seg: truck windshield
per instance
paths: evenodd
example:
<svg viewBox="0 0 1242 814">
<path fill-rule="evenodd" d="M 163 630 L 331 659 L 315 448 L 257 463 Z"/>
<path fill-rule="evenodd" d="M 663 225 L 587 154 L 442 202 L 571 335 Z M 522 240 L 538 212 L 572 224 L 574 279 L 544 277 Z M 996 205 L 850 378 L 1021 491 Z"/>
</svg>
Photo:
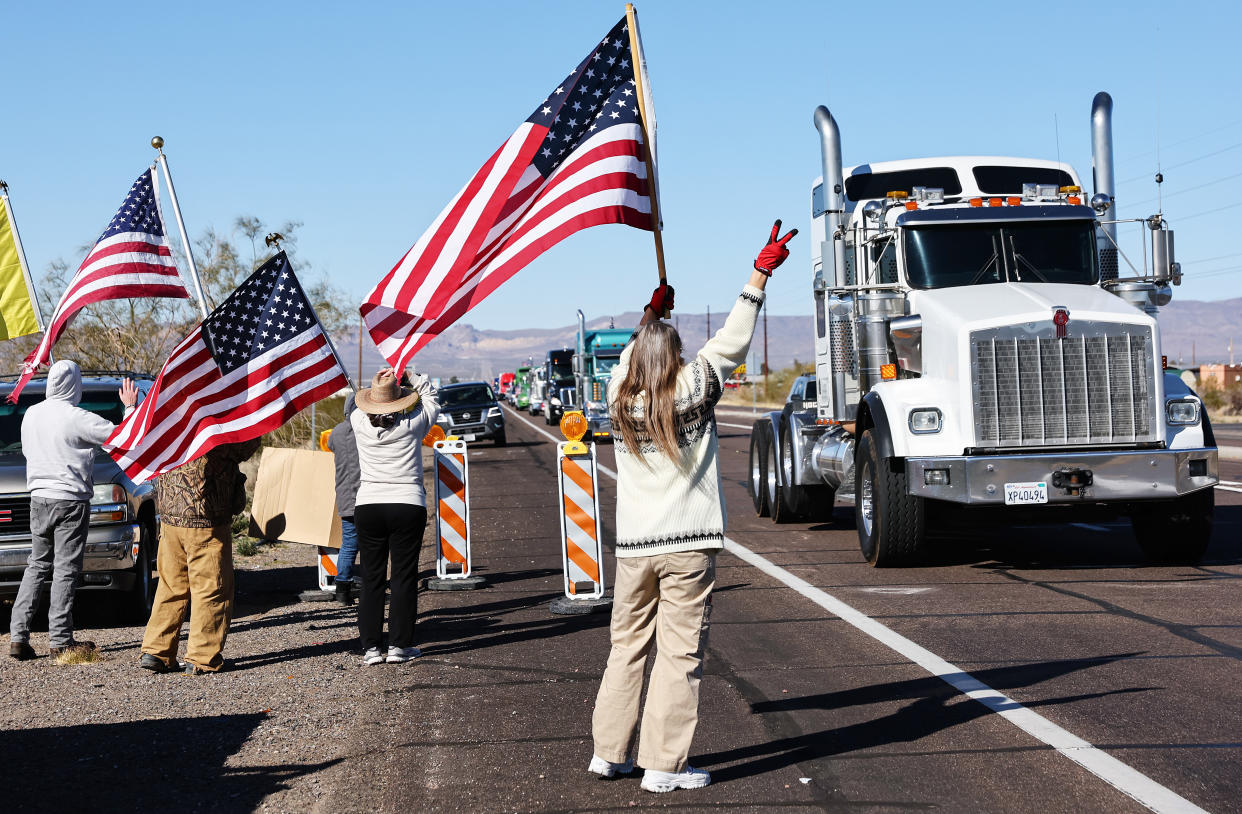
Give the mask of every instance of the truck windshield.
<svg viewBox="0 0 1242 814">
<path fill-rule="evenodd" d="M 492 402 L 496 400 L 490 387 L 486 385 L 477 385 L 462 387 L 446 388 L 439 390 L 439 398 L 442 407 L 452 407 Z"/>
<path fill-rule="evenodd" d="M 596 357 L 595 364 L 595 374 L 600 375 L 611 374 L 612 370 L 619 362 L 619 357 Z"/>
<path fill-rule="evenodd" d="M 20 396 L 17 404 L 10 404 L 5 401 L 0 401 L 0 453 L 16 453 L 21 451 L 21 427 L 23 418 L 27 410 L 33 405 L 44 401 L 44 396 L 40 394 L 24 394 Z M 102 417 L 115 424 L 119 424 L 123 420 L 124 407 L 116 393 L 86 392 L 77 406 Z"/>
<path fill-rule="evenodd" d="M 554 381 L 559 381 L 567 379 L 572 379 L 574 375 L 572 363 L 571 359 L 555 359 L 550 362 L 551 374 Z"/>
<path fill-rule="evenodd" d="M 923 226 L 907 228 L 905 236 L 905 254 L 907 274 L 911 286 L 920 290 L 1004 282 L 1093 284 L 1098 278 L 1094 224 L 1089 221 L 1052 221 L 1046 222 Z"/>
</svg>

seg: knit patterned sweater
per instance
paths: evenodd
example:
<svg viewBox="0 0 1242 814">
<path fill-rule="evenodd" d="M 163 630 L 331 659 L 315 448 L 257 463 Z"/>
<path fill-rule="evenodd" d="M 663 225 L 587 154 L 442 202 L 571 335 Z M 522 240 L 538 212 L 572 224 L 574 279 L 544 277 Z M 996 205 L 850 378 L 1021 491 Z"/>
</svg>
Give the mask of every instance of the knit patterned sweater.
<svg viewBox="0 0 1242 814">
<path fill-rule="evenodd" d="M 747 284 L 722 327 L 679 372 L 674 395 L 679 453 L 678 464 L 661 452 L 640 424 L 639 449 L 629 449 L 618 433 L 614 437 L 618 475 L 617 484 L 616 555 L 620 558 L 723 548 L 726 519 L 718 457 L 718 441 L 714 408 L 723 393 L 723 383 L 745 360 L 765 294 Z M 615 401 L 618 388 L 627 375 L 633 345 L 631 341 L 613 370 L 609 387 L 609 411 L 620 410 Z M 640 420 L 644 414 L 640 396 L 631 413 Z"/>
</svg>

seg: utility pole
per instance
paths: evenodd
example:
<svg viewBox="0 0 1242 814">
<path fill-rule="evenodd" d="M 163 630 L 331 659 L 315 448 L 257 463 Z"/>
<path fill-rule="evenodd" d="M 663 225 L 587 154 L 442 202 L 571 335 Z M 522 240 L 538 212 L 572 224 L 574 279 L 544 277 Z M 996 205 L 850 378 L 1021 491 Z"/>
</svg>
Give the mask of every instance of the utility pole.
<svg viewBox="0 0 1242 814">
<path fill-rule="evenodd" d="M 706 314 L 706 329 L 707 339 L 710 340 L 712 335 L 711 330 L 711 320 L 710 305 L 708 304 Z"/>
</svg>

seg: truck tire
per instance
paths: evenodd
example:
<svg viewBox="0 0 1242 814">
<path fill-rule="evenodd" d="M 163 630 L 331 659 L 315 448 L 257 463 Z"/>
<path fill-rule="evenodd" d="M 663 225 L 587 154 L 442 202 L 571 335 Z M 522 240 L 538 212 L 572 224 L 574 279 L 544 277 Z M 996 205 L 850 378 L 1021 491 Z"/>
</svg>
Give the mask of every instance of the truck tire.
<svg viewBox="0 0 1242 814">
<path fill-rule="evenodd" d="M 138 623 L 144 623 L 149 619 L 156 589 L 156 580 L 150 575 L 154 565 L 154 555 L 158 539 L 158 534 L 150 517 L 144 516 L 140 522 L 141 533 L 137 561 L 134 567 L 135 579 L 132 587 L 122 598 L 122 612 L 129 620 Z"/>
<path fill-rule="evenodd" d="M 750 440 L 748 462 L 748 486 L 756 514 L 760 517 L 768 516 L 770 509 L 767 499 L 766 486 L 766 477 L 768 434 L 762 422 L 756 422 L 752 429 Z"/>
<path fill-rule="evenodd" d="M 792 440 L 788 424 L 784 424 L 779 431 L 780 446 L 776 456 L 777 468 L 777 498 L 771 508 L 771 514 L 775 522 L 780 523 L 791 522 L 806 518 L 809 514 L 812 507 L 812 499 L 807 488 L 793 484 L 793 467 Z"/>
<path fill-rule="evenodd" d="M 906 494 L 906 478 L 904 467 L 892 465 L 893 459 L 880 457 L 874 427 L 863 432 L 857 451 L 856 505 L 855 511 L 861 551 L 867 562 L 876 567 L 905 566 L 919 561 L 925 553 L 925 508 L 924 499 Z"/>
<path fill-rule="evenodd" d="M 1188 565 L 1198 563 L 1203 557 L 1209 545 L 1213 530 L 1214 490 L 1209 488 L 1167 502 L 1153 505 L 1131 515 L 1132 527 L 1137 541 L 1147 558 L 1155 563 Z"/>
</svg>

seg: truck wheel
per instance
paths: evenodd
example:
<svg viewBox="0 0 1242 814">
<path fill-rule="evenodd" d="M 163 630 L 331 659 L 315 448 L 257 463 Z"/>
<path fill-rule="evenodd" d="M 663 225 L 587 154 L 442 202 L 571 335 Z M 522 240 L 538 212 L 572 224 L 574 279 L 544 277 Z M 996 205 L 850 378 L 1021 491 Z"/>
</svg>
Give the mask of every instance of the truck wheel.
<svg viewBox="0 0 1242 814">
<path fill-rule="evenodd" d="M 154 565 L 153 557 L 158 537 L 149 519 L 145 518 L 141 521 L 141 531 L 137 561 L 134 567 L 135 576 L 134 585 L 124 597 L 124 614 L 133 621 L 145 623 L 149 619 L 156 589 L 156 580 L 150 576 Z"/>
<path fill-rule="evenodd" d="M 748 467 L 748 485 L 756 514 L 761 517 L 768 516 L 770 510 L 766 490 L 766 461 L 768 441 L 766 431 L 762 424 L 757 422 L 752 429 L 749 448 Z"/>
<path fill-rule="evenodd" d="M 1201 560 L 1209 545 L 1213 526 L 1214 490 L 1210 488 L 1189 494 L 1167 503 L 1155 504 L 1131 515 L 1132 528 L 1138 543 L 1149 561 L 1167 564 L 1196 564 Z"/>
<path fill-rule="evenodd" d="M 893 459 L 880 457 L 874 429 L 869 429 L 862 434 L 857 453 L 856 519 L 861 551 L 867 562 L 876 567 L 886 567 L 913 564 L 925 553 L 925 508 L 923 499 L 906 493 L 906 478 L 904 467 L 892 467 Z"/>
<path fill-rule="evenodd" d="M 795 521 L 806 518 L 809 514 L 812 507 L 812 497 L 809 488 L 793 484 L 794 467 L 791 434 L 787 424 L 780 429 L 780 440 L 778 478 L 777 489 L 779 498 L 772 508 L 772 517 L 779 523 Z"/>
</svg>

